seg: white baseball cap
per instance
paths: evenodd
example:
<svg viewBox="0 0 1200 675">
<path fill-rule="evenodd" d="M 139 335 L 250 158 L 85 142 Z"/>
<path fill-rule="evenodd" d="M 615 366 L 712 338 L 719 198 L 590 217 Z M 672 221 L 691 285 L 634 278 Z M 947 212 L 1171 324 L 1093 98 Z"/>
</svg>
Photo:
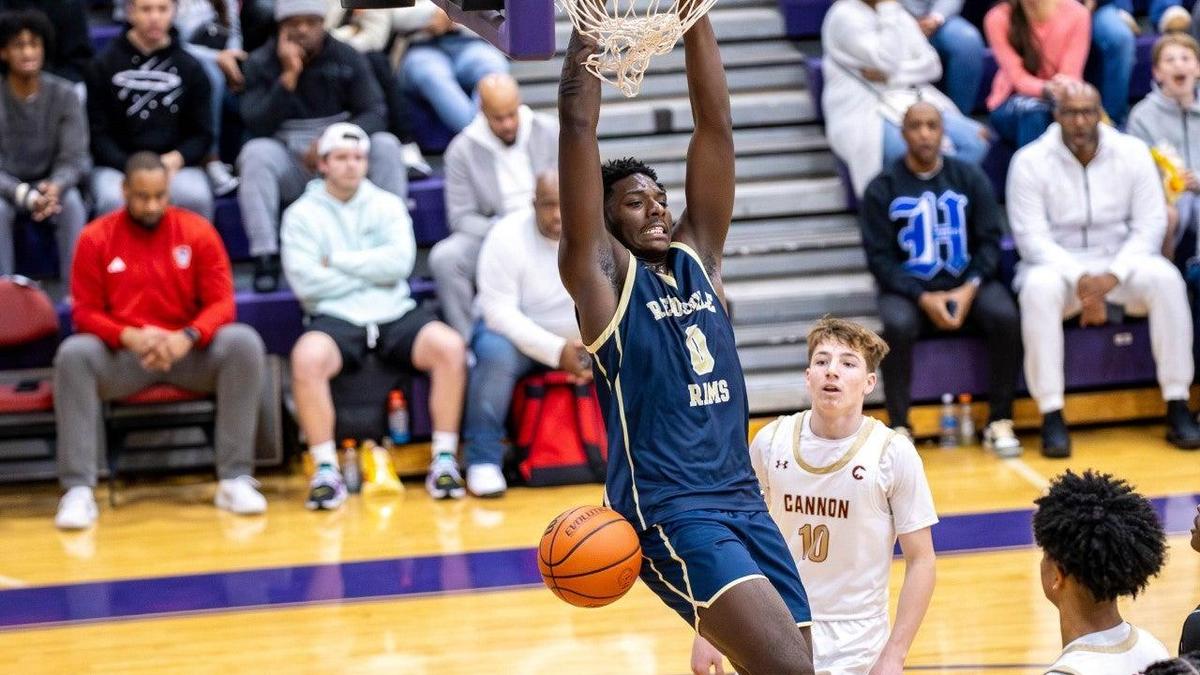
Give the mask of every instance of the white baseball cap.
<svg viewBox="0 0 1200 675">
<path fill-rule="evenodd" d="M 335 150 L 344 149 L 359 150 L 365 153 L 369 152 L 370 146 L 370 140 L 366 132 L 356 125 L 344 122 L 340 122 L 331 125 L 323 132 L 318 142 L 318 154 L 323 157 Z"/>
</svg>

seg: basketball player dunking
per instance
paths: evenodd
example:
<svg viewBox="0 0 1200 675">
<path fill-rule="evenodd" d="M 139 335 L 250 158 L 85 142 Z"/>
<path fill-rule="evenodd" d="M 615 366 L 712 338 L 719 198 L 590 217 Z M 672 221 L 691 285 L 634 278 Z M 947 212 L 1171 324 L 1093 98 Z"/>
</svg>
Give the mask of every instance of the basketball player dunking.
<svg viewBox="0 0 1200 675">
<path fill-rule="evenodd" d="M 935 557 L 930 528 L 938 520 L 922 463 L 911 441 L 863 413 L 864 398 L 876 387 L 876 368 L 888 350 L 877 334 L 858 324 L 840 319 L 823 319 L 808 334 L 809 364 L 805 377 L 813 401 L 811 410 L 779 419 L 765 426 L 750 444 L 751 459 L 772 516 L 783 532 L 809 592 L 813 618 L 812 633 L 815 669 L 818 674 L 857 675 L 900 675 L 906 656 L 933 594 Z M 907 564 L 894 628 L 888 633 L 888 583 L 897 534 Z M 713 665 L 720 672 L 720 657 L 698 637 L 693 649 L 693 672 L 706 674 Z"/>
<path fill-rule="evenodd" d="M 640 577 L 661 599 L 731 659 L 744 674 L 812 673 L 807 598 L 784 540 L 767 512 L 750 464 L 747 443 L 748 414 L 744 380 L 722 294 L 721 255 L 733 212 L 734 160 L 729 95 L 714 33 L 708 19 L 701 19 L 684 37 L 686 68 L 695 128 L 687 158 L 686 209 L 675 223 L 654 170 L 631 158 L 601 165 L 596 135 L 600 104 L 600 82 L 581 65 L 595 47 L 574 33 L 565 59 L 559 97 L 561 210 L 560 273 L 576 305 L 583 339 L 591 353 L 609 440 L 606 501 L 638 529 L 645 562 Z"/>
</svg>

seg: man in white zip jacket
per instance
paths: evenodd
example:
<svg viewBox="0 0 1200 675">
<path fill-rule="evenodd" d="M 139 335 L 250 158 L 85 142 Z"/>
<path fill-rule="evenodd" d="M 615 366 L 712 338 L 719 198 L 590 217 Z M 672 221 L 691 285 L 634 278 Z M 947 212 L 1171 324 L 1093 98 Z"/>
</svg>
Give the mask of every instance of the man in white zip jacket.
<svg viewBox="0 0 1200 675">
<path fill-rule="evenodd" d="M 1055 114 L 1056 124 L 1014 156 L 1008 177 L 1008 217 L 1021 257 L 1014 283 L 1021 311 L 1027 385 L 1043 416 L 1042 453 L 1049 458 L 1070 456 L 1070 440 L 1062 413 L 1064 401 L 1064 341 L 1061 320 L 1079 314 L 1081 326 L 1106 324 L 1108 304 L 1123 305 L 1130 314 L 1149 315 L 1152 347 L 1163 397 L 1167 402 L 1168 441 L 1183 449 L 1200 448 L 1200 430 L 1186 406 L 1193 375 L 1192 323 L 1182 276 L 1160 253 L 1167 225 L 1161 183 L 1148 149 L 1142 141 L 1102 124 L 1099 94 L 1091 85 L 1079 85 L 1061 99 Z"/>
</svg>

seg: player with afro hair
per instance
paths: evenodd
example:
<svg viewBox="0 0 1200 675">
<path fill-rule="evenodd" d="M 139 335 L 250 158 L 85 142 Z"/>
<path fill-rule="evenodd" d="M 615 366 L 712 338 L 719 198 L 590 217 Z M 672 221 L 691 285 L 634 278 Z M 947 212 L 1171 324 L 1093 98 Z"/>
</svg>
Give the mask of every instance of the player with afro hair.
<svg viewBox="0 0 1200 675">
<path fill-rule="evenodd" d="M 1041 575 L 1044 594 L 1059 610 L 1063 652 L 1048 673 L 1134 673 L 1169 655 L 1158 639 L 1121 619 L 1116 600 L 1124 596 L 1136 596 L 1161 569 L 1167 548 L 1164 530 L 1151 504 L 1125 481 L 1089 470 L 1081 475 L 1068 471 L 1053 480 L 1047 494 L 1034 501 L 1038 508 L 1033 517 L 1034 538 L 1043 551 Z"/>
<path fill-rule="evenodd" d="M 1200 651 L 1182 654 L 1177 658 L 1155 662 L 1142 671 L 1142 675 L 1200 675 Z"/>
</svg>

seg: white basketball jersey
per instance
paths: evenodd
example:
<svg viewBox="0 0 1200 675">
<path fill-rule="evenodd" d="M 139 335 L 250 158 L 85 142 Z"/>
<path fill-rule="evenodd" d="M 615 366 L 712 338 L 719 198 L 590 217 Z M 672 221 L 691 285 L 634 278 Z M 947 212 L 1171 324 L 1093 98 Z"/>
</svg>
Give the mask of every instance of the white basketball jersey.
<svg viewBox="0 0 1200 675">
<path fill-rule="evenodd" d="M 897 533 L 886 495 L 880 487 L 880 460 L 896 432 L 868 416 L 841 456 L 818 467 L 806 460 L 801 439 L 809 412 L 779 418 L 772 433 L 770 444 L 754 460 L 761 465 L 760 475 L 771 516 L 776 521 L 795 559 L 816 621 L 857 620 L 887 615 L 889 575 Z"/>
<path fill-rule="evenodd" d="M 1069 675 L 1116 674 L 1140 673 L 1150 664 L 1169 657 L 1168 651 L 1162 643 L 1151 634 L 1128 623 L 1124 622 L 1114 628 L 1082 636 L 1066 646 L 1060 656 L 1046 673 Z"/>
</svg>

